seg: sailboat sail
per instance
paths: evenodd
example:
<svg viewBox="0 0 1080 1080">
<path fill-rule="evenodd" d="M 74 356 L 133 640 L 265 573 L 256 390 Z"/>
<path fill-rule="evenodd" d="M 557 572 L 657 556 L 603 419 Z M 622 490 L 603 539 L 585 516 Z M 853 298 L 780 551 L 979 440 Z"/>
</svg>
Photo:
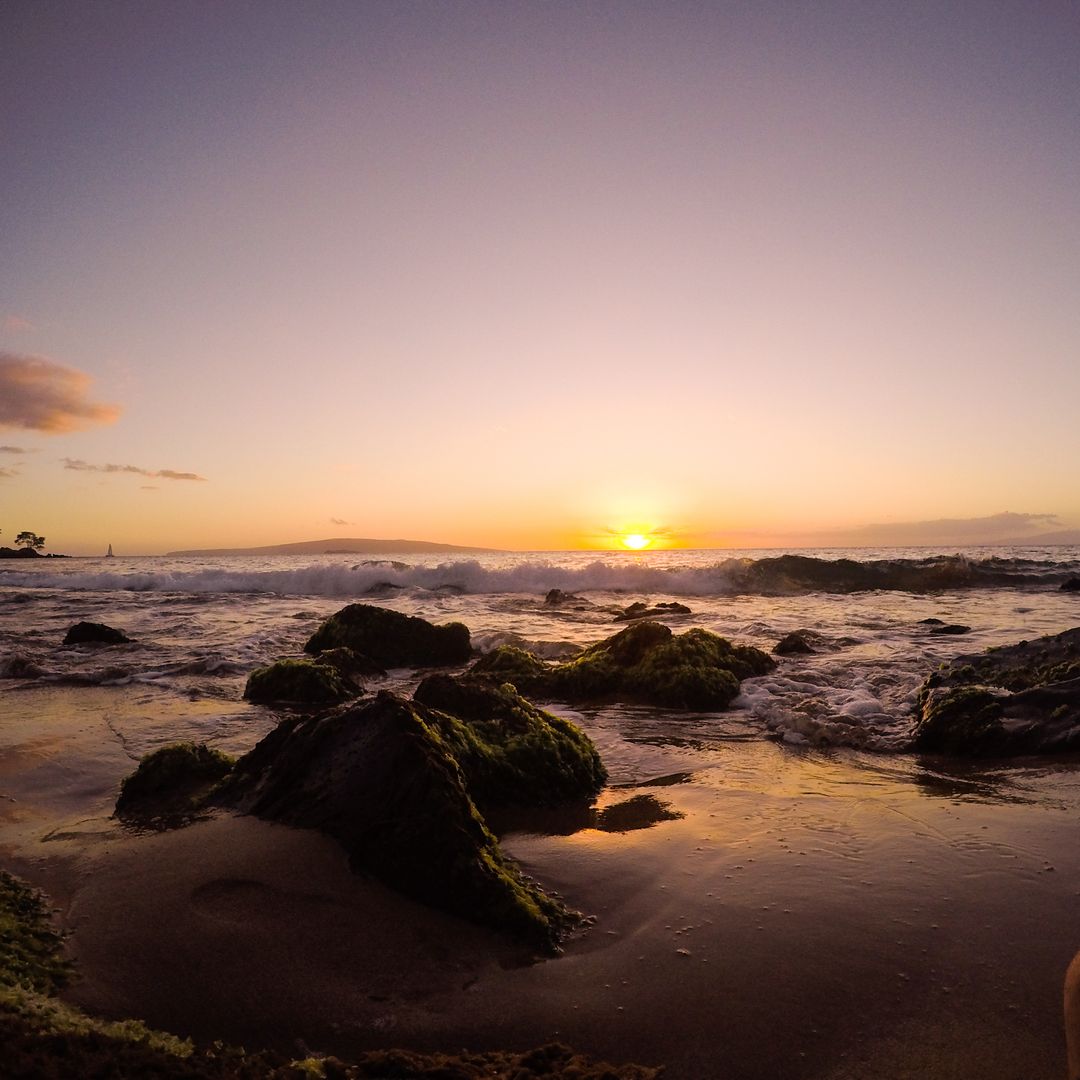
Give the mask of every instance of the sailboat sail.
<svg viewBox="0 0 1080 1080">
<path fill-rule="evenodd" d="M 113 551 L 112 545 L 109 543 L 107 552 L 105 557 L 111 558 L 115 557 Z"/>
</svg>

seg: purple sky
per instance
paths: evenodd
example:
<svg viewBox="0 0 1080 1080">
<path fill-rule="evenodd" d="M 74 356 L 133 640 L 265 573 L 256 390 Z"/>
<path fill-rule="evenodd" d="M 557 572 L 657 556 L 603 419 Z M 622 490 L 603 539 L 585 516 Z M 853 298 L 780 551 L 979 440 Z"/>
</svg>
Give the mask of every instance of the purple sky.
<svg viewBox="0 0 1080 1080">
<path fill-rule="evenodd" d="M 256 544 L 333 535 L 407 536 L 516 547 L 589 546 L 621 532 L 657 533 L 674 543 L 796 542 L 828 529 L 1000 513 L 1047 514 L 1080 526 L 1080 300 L 1080 8 L 1077 4 L 319 3 L 9 3 L 0 8 L 0 413 L 1 537 L 32 527 L 60 551 Z"/>
</svg>

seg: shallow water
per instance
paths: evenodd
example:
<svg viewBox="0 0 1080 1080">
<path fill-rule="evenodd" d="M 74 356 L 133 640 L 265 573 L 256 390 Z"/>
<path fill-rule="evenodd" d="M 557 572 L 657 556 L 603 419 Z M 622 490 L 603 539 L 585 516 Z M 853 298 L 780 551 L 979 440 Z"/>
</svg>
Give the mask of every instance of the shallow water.
<svg viewBox="0 0 1080 1080">
<path fill-rule="evenodd" d="M 731 711 L 695 714 L 616 706 L 564 712 L 582 724 L 601 749 L 612 782 L 593 817 L 515 823 L 505 843 L 535 876 L 599 919 L 559 960 L 524 969 L 486 971 L 468 990 L 436 995 L 424 1010 L 386 1005 L 381 1029 L 363 1022 L 317 1033 L 329 1048 L 401 1043 L 435 1046 L 531 1045 L 554 1037 L 608 1058 L 668 1063 L 671 1080 L 930 1076 L 1003 1080 L 1060 1075 L 1064 1068 L 1059 996 L 1065 966 L 1080 944 L 1079 761 L 1062 759 L 972 764 L 905 753 L 917 686 L 942 660 L 1080 625 L 1080 597 L 1058 587 L 1080 565 L 1075 548 L 1043 552 L 965 553 L 966 562 L 1007 578 L 939 589 L 809 590 L 769 577 L 766 590 L 746 588 L 747 560 L 684 552 L 638 556 L 487 557 L 457 563 L 402 557 L 409 567 L 364 566 L 352 558 L 70 560 L 0 568 L 0 673 L 16 662 L 33 677 L 0 679 L 0 846 L 32 867 L 109 834 L 116 787 L 142 753 L 187 737 L 241 753 L 271 728 L 277 716 L 240 699 L 247 672 L 279 656 L 297 653 L 322 619 L 348 602 L 366 600 L 439 621 L 462 620 L 481 649 L 517 639 L 549 656 L 562 655 L 620 629 L 614 616 L 632 601 L 682 600 L 694 614 L 666 618 L 675 631 L 699 625 L 768 650 L 791 629 L 811 630 L 817 654 L 781 659 L 774 673 L 746 681 Z M 135 643 L 106 649 L 60 646 L 66 627 L 83 618 L 121 627 Z M 934 636 L 926 618 L 971 626 L 964 636 Z M 416 676 L 401 670 L 373 685 L 408 690 Z M 550 587 L 575 591 L 582 602 L 545 605 Z M 926 563 L 927 552 L 881 552 L 877 559 Z M 224 1025 L 238 1005 L 215 1006 Z"/>
<path fill-rule="evenodd" d="M 1060 591 L 1060 584 L 1080 568 L 1080 548 L 976 549 L 950 556 L 917 549 L 822 553 L 811 559 L 792 553 L 793 567 L 775 553 L 659 552 L 598 557 L 595 553 L 481 556 L 462 561 L 404 556 L 358 562 L 354 556 L 100 559 L 47 560 L 0 564 L 0 674 L 31 664 L 36 684 L 151 685 L 183 699 L 206 697 L 235 702 L 248 672 L 282 655 L 297 654 L 320 621 L 348 601 L 373 602 L 436 621 L 460 620 L 470 627 L 477 649 L 515 641 L 553 659 L 621 629 L 615 618 L 631 601 L 682 601 L 693 614 L 664 617 L 675 631 L 697 625 L 768 650 L 792 630 L 809 630 L 817 652 L 813 656 L 787 657 L 771 675 L 747 681 L 732 713 L 702 726 L 737 725 L 758 736 L 767 731 L 796 740 L 893 750 L 905 747 L 917 687 L 938 664 L 955 656 L 1066 629 L 1080 622 L 1080 594 Z M 123 628 L 137 643 L 109 650 L 60 647 L 66 628 L 82 618 Z M 935 635 L 925 618 L 971 627 L 961 636 Z M 579 599 L 555 606 L 544 602 L 547 591 L 556 588 L 574 592 Z M 867 570 L 894 587 L 860 591 Z M 805 585 L 822 577 L 831 591 Z"/>
</svg>

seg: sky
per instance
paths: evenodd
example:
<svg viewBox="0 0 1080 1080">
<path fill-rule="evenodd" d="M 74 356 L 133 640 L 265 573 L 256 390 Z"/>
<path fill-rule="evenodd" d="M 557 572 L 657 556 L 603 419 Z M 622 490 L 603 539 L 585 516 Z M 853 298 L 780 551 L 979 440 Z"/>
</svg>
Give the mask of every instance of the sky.
<svg viewBox="0 0 1080 1080">
<path fill-rule="evenodd" d="M 631 533 L 658 547 L 916 541 L 948 519 L 978 543 L 1004 524 L 1022 534 L 1080 527 L 1080 5 L 1074 2 L 531 2 L 62 2 L 10 0 L 0 8 L 0 544 L 28 528 L 69 554 L 268 544 L 326 537 L 403 537 L 526 550 L 617 546 Z"/>
</svg>

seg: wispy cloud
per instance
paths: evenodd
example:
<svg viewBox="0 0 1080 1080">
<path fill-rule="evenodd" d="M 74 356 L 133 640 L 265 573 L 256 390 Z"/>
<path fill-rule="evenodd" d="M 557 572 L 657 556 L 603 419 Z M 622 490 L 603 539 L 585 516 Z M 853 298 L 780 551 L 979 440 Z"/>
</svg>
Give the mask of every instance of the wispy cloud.
<svg viewBox="0 0 1080 1080">
<path fill-rule="evenodd" d="M 111 474 L 133 474 L 153 478 L 160 478 L 172 480 L 195 481 L 205 482 L 207 478 L 191 472 L 181 472 L 169 469 L 157 470 L 150 470 L 138 466 L 126 464 L 92 464 L 80 459 L 62 458 L 64 469 L 83 472 L 93 472 Z"/>
<path fill-rule="evenodd" d="M 9 313 L 4 316 L 0 325 L 4 332 L 15 334 L 34 331 L 36 328 L 30 321 L 14 313 Z"/>
<path fill-rule="evenodd" d="M 98 424 L 108 424 L 116 421 L 120 411 L 116 406 L 89 401 L 88 394 L 91 380 L 88 375 L 39 357 L 0 352 L 0 428 L 21 428 L 53 434 L 65 433 Z"/>
<path fill-rule="evenodd" d="M 335 517 L 331 517 L 330 520 L 331 524 L 338 526 L 342 526 L 351 525 L 352 523 L 344 519 L 339 518 Z"/>
<path fill-rule="evenodd" d="M 0 453 L 16 455 L 24 455 L 33 451 L 21 447 L 5 445 L 0 445 Z"/>
<path fill-rule="evenodd" d="M 18 475 L 16 470 L 0 467 L 0 480 L 13 478 Z"/>
</svg>

